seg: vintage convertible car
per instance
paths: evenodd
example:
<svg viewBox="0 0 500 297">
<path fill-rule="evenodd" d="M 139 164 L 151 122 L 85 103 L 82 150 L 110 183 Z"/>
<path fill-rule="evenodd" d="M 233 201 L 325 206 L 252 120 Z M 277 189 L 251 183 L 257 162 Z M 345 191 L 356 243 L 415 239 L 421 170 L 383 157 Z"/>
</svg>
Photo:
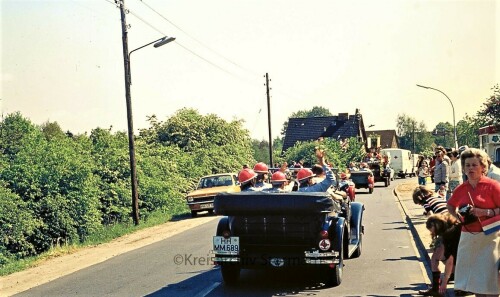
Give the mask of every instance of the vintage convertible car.
<svg viewBox="0 0 500 297">
<path fill-rule="evenodd" d="M 361 256 L 363 231 L 362 221 L 364 205 L 358 202 L 352 202 L 348 199 L 334 200 L 326 193 L 308 193 L 296 192 L 286 193 L 242 192 L 218 194 L 214 200 L 215 213 L 226 216 L 220 219 L 213 241 L 214 262 L 220 266 L 224 283 L 230 285 L 237 282 L 241 269 L 278 269 L 288 266 L 306 266 L 319 270 L 323 282 L 328 286 L 336 286 L 341 283 L 345 258 Z"/>
<path fill-rule="evenodd" d="M 350 173 L 350 177 L 355 186 L 356 189 L 364 188 L 368 188 L 368 191 L 370 194 L 373 193 L 375 180 L 374 175 L 372 171 L 368 169 L 364 170 L 352 171 Z"/>
</svg>

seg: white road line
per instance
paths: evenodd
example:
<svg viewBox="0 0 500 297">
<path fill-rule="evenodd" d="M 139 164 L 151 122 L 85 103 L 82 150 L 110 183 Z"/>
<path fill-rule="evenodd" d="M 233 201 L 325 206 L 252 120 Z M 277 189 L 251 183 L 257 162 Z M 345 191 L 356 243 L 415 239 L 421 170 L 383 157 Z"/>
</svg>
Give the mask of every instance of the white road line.
<svg viewBox="0 0 500 297">
<path fill-rule="evenodd" d="M 204 297 L 208 295 L 209 294 L 221 284 L 220 282 L 215 282 L 210 286 L 197 294 L 193 297 Z"/>
</svg>

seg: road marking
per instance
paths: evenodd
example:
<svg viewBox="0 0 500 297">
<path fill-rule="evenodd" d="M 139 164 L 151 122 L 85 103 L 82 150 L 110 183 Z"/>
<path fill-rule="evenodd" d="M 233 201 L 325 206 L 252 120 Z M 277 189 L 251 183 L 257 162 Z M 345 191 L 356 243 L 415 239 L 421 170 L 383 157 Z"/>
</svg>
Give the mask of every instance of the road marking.
<svg viewBox="0 0 500 297">
<path fill-rule="evenodd" d="M 221 284 L 220 282 L 216 282 L 204 290 L 195 295 L 194 297 L 204 297 L 208 295 L 209 294 Z"/>
</svg>

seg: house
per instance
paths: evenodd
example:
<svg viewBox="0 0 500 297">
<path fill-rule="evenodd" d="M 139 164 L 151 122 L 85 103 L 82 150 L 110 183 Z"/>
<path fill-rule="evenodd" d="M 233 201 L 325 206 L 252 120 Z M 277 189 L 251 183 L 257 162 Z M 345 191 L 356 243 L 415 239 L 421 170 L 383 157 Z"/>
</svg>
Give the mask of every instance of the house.
<svg viewBox="0 0 500 297">
<path fill-rule="evenodd" d="M 356 137 L 361 141 L 366 142 L 367 139 L 362 116 L 357 108 L 354 115 L 350 115 L 347 113 L 340 113 L 336 116 L 313 117 L 305 118 L 290 118 L 288 122 L 283 145 L 283 151 L 285 151 L 289 148 L 294 146 L 298 141 L 309 141 L 316 140 L 321 137 L 326 138 L 332 138 L 340 140 Z"/>
<path fill-rule="evenodd" d="M 370 150 L 370 148 L 375 148 L 380 147 L 381 149 L 388 148 L 399 148 L 399 143 L 397 135 L 395 130 L 372 130 L 370 131 L 366 131 L 367 139 L 367 146 Z"/>
</svg>

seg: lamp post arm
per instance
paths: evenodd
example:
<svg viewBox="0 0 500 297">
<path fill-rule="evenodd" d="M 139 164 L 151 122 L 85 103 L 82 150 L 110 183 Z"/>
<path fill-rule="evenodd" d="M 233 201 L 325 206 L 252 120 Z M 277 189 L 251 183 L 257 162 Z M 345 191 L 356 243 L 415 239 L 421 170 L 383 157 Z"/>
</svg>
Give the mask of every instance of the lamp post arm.
<svg viewBox="0 0 500 297">
<path fill-rule="evenodd" d="M 162 40 L 166 38 L 167 37 L 163 37 L 156 40 L 144 45 L 133 50 L 128 53 L 128 61 L 129 75 L 128 79 L 130 84 L 132 84 L 131 81 L 131 73 L 130 58 L 132 53 L 138 50 L 148 46 L 152 44 Z"/>
<path fill-rule="evenodd" d="M 445 96 L 448 100 L 450 103 L 452 107 L 453 117 L 454 137 L 454 141 L 455 149 L 459 150 L 458 149 L 458 145 L 457 134 L 455 116 L 455 111 L 453 103 L 451 100 L 445 93 L 438 89 L 430 87 L 417 84 L 418 87 L 421 87 L 427 89 L 431 89 L 439 92 Z"/>
</svg>

